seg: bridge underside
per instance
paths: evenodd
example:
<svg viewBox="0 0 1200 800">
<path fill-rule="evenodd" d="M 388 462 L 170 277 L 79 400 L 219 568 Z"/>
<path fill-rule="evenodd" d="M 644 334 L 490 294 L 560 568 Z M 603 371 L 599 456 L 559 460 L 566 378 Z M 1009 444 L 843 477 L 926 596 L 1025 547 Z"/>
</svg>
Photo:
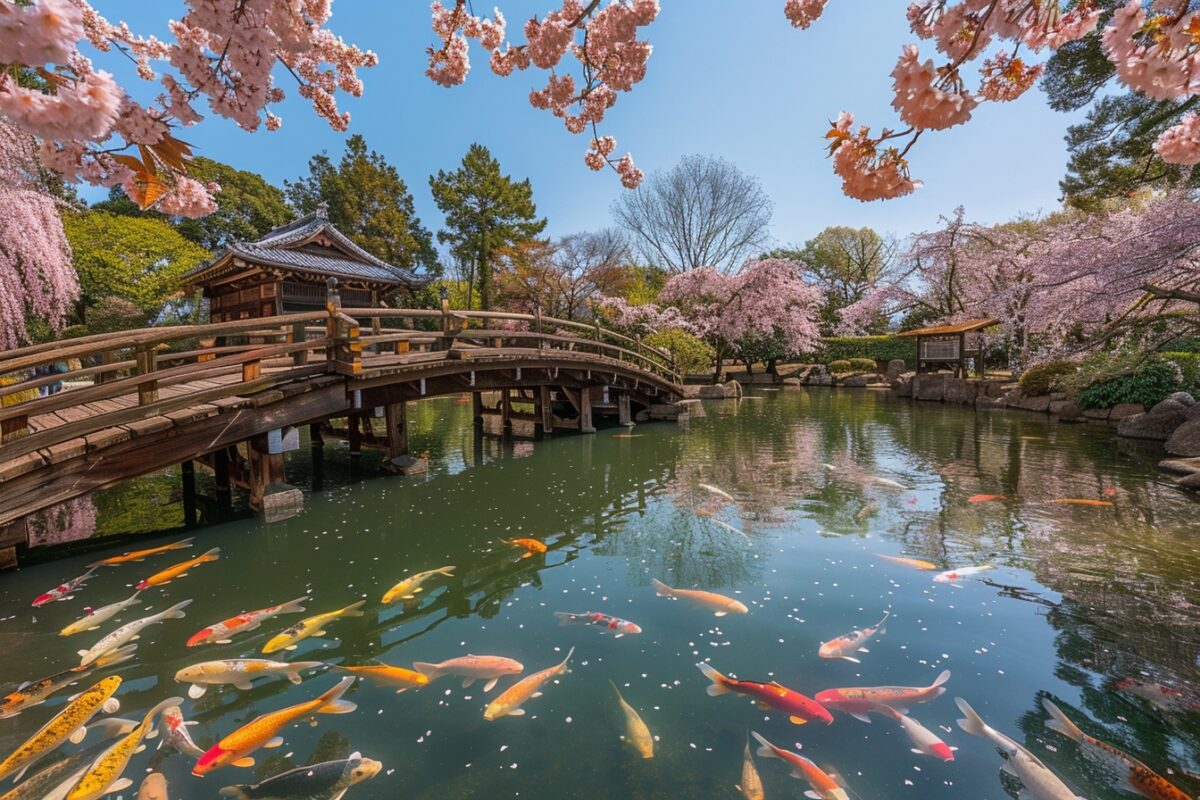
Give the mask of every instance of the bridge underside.
<svg viewBox="0 0 1200 800">
<path fill-rule="evenodd" d="M 586 431 L 590 426 L 589 389 L 606 386 L 621 403 L 624 416 L 633 404 L 642 407 L 679 400 L 680 387 L 619 360 L 586 353 L 509 349 L 481 353 L 433 352 L 426 358 L 391 359 L 386 356 L 364 358 L 362 374 L 350 377 L 325 373 L 283 380 L 257 393 L 205 401 L 199 386 L 195 393 L 197 402 L 188 405 L 186 393 L 168 409 L 130 419 L 60 445 L 29 451 L 0 465 L 0 528 L 35 512 L 119 482 L 218 453 L 244 442 L 264 452 L 267 433 L 280 429 L 373 413 L 377 407 L 402 409 L 405 402 L 459 393 L 522 390 L 535 394 L 550 388 L 580 409 L 580 422 L 573 427 Z M 264 460 L 258 474 L 262 481 L 271 481 L 271 470 Z M 10 542 L 0 535 L 0 548 L 16 543 L 14 533 Z"/>
</svg>

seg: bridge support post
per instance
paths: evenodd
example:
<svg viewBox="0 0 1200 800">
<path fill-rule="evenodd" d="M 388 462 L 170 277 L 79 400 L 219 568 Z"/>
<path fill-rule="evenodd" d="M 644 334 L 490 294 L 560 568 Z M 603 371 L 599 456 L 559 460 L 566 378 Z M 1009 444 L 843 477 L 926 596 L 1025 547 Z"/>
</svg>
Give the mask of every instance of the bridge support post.
<svg viewBox="0 0 1200 800">
<path fill-rule="evenodd" d="M 618 407 L 619 425 L 626 427 L 634 428 L 631 412 L 631 401 L 628 393 L 623 391 L 618 395 Z"/>
<path fill-rule="evenodd" d="M 311 468 L 312 475 L 311 484 L 313 491 L 322 491 L 324 479 L 324 437 L 321 423 L 312 423 L 309 427 L 310 436 Z"/>
<path fill-rule="evenodd" d="M 196 499 L 195 466 L 193 460 L 185 460 L 181 465 L 182 501 L 183 507 L 184 525 L 188 528 L 195 527 L 198 521 L 196 513 L 197 509 Z"/>
<path fill-rule="evenodd" d="M 476 391 L 471 393 L 472 409 L 472 421 L 477 433 L 482 431 L 484 421 L 483 418 L 483 409 L 482 392 Z"/>
<path fill-rule="evenodd" d="M 596 430 L 593 424 L 593 418 L 591 400 L 590 387 L 585 386 L 580 391 L 580 429 L 581 433 L 595 433 Z"/>
<path fill-rule="evenodd" d="M 266 434 L 253 437 L 247 441 L 250 493 L 250 506 L 269 523 L 283 520 L 299 515 L 303 509 L 303 499 L 300 490 L 287 484 L 282 453 L 270 453 Z"/>
<path fill-rule="evenodd" d="M 540 386 L 537 391 L 536 414 L 538 418 L 536 425 L 536 434 L 540 437 L 547 437 L 553 435 L 553 410 L 550 395 L 550 389 L 546 386 Z"/>
<path fill-rule="evenodd" d="M 501 408 L 502 436 L 511 438 L 513 430 L 511 415 L 512 411 L 512 405 L 510 389 L 506 388 L 501 390 Z"/>
<path fill-rule="evenodd" d="M 213 453 L 213 462 L 217 511 L 221 520 L 229 518 L 232 513 L 232 497 L 230 473 L 230 457 L 228 448 L 223 448 Z"/>
<path fill-rule="evenodd" d="M 358 414 L 352 414 L 347 417 L 347 435 L 349 454 L 353 463 L 357 463 L 361 457 L 362 451 L 362 441 L 361 430 L 362 416 Z"/>
</svg>

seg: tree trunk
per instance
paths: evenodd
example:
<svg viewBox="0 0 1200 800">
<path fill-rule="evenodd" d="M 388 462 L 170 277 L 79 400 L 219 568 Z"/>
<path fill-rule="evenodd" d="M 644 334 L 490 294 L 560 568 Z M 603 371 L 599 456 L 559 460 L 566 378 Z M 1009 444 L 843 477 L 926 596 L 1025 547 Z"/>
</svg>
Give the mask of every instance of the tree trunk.
<svg viewBox="0 0 1200 800">
<path fill-rule="evenodd" d="M 724 348 L 720 346 L 716 348 L 714 360 L 715 362 L 714 373 L 712 377 L 712 382 L 714 385 L 720 383 L 724 357 Z"/>
<path fill-rule="evenodd" d="M 773 357 L 768 359 L 766 367 L 766 372 L 777 379 L 779 375 L 777 367 L 777 358 Z"/>
</svg>

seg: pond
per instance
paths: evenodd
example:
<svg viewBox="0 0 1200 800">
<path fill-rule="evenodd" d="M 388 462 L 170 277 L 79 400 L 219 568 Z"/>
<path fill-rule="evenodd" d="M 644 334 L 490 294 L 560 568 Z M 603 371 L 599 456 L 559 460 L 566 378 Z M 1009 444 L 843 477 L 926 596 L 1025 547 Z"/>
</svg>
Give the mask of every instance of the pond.
<svg viewBox="0 0 1200 800">
<path fill-rule="evenodd" d="M 414 406 L 413 449 L 430 453 L 429 475 L 348 481 L 345 452 L 331 447 L 324 491 L 307 494 L 304 516 L 268 527 L 250 517 L 197 529 L 194 547 L 99 570 L 72 599 L 31 609 L 31 600 L 102 557 L 178 540 L 164 535 L 26 567 L 0 580 L 0 675 L 14 686 L 79 664 L 79 655 L 117 626 L 191 599 L 184 618 L 144 628 L 134 660 L 99 671 L 0 725 L 0 751 L 11 752 L 100 675 L 120 674 L 121 717 L 138 718 L 162 699 L 178 694 L 194 741 L 205 750 L 258 715 L 315 698 L 348 674 L 339 667 L 441 661 L 469 654 L 502 656 L 522 662 L 525 676 L 559 663 L 573 647 L 569 673 L 547 682 L 520 715 L 485 721 L 484 708 L 516 680 L 505 676 L 492 691 L 449 675 L 403 693 L 364 676 L 345 695 L 358 710 L 281 728 L 282 746 L 253 752 L 254 767 L 227 766 L 194 778 L 195 759 L 149 745 L 125 772 L 136 784 L 150 767 L 164 772 L 174 798 L 211 798 L 225 785 L 260 781 L 292 767 L 361 753 L 382 763 L 380 774 L 349 789 L 347 798 L 725 798 L 737 796 L 749 730 L 838 772 L 861 798 L 994 799 L 1017 796 L 994 745 L 960 730 L 954 697 L 966 699 L 990 726 L 1023 744 L 1081 796 L 1094 800 L 1131 796 L 1074 742 L 1046 728 L 1042 698 L 1052 699 L 1083 731 L 1119 748 L 1194 795 L 1200 770 L 1200 700 L 1195 691 L 1200 640 L 1200 505 L 1154 469 L 1155 454 L 1123 446 L 1101 425 L 1057 425 L 1041 415 L 913 404 L 863 390 L 792 389 L 756 392 L 742 401 L 707 402 L 707 417 L 530 442 L 474 444 L 469 405 L 449 399 Z M 837 687 L 927 686 L 949 669 L 945 695 L 907 706 L 912 719 L 954 750 L 952 762 L 916 753 L 901 721 L 873 712 L 869 725 L 832 705 L 832 723 L 792 724 L 794 710 L 758 709 L 742 694 L 709 695 L 699 662 L 738 678 L 780 684 L 810 697 Z M 272 658 L 335 665 L 305 671 L 299 686 L 277 678 L 244 691 L 225 684 L 191 700 L 175 673 L 198 661 L 263 657 L 264 644 L 302 618 L 361 601 L 363 616 L 341 618 Z M 57 633 L 84 612 L 127 598 L 140 579 L 217 547 L 221 558 L 141 593 L 141 601 L 95 630 L 64 638 Z M 223 644 L 185 645 L 190 637 L 213 622 L 304 596 L 306 613 L 277 616 Z M 809 788 L 782 760 L 754 757 L 767 797 L 798 797 Z M 656 596 L 654 578 L 676 588 L 712 591 L 745 605 L 748 613 L 715 617 L 712 607 Z M 820 644 L 879 622 L 887 624 L 848 659 L 819 657 Z M 653 736 L 653 759 L 643 760 L 630 741 L 614 684 Z M 408 574 L 445 567 L 409 599 L 382 605 L 382 594 Z M 641 632 L 576 622 L 562 625 L 555 612 L 598 612 L 635 623 Z M 932 580 L 939 570 L 988 565 L 995 568 L 944 582 Z M 540 539 L 548 549 L 524 559 L 513 538 Z M 893 558 L 931 562 L 932 571 Z"/>
</svg>

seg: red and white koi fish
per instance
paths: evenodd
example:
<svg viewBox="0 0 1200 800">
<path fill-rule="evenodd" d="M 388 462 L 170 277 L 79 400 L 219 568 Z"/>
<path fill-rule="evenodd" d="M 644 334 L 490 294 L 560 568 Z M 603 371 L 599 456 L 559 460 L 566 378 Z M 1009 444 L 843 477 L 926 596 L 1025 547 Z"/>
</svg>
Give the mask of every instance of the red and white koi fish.
<svg viewBox="0 0 1200 800">
<path fill-rule="evenodd" d="M 553 612 L 560 620 L 560 626 L 575 624 L 583 624 L 597 626 L 603 629 L 614 631 L 618 637 L 628 634 L 640 634 L 643 630 L 635 623 L 598 612 L 585 612 L 581 613 L 567 612 Z"/>
<path fill-rule="evenodd" d="M 211 643 L 220 644 L 228 644 L 234 635 L 255 630 L 266 620 L 281 614 L 304 612 L 305 608 L 300 604 L 310 599 L 305 595 L 290 601 L 263 609 L 246 612 L 214 624 L 201 630 L 188 639 L 186 645 L 190 647 Z"/>
<path fill-rule="evenodd" d="M 873 712 L 884 713 L 884 708 L 906 711 L 910 705 L 928 702 L 939 697 L 946 691 L 945 686 L 951 676 L 950 670 L 945 670 L 927 687 L 882 686 L 878 687 L 856 687 L 829 689 L 818 693 L 814 699 L 827 708 L 844 712 L 864 722 L 871 722 L 868 714 Z"/>
<path fill-rule="evenodd" d="M 834 721 L 829 711 L 818 702 L 800 693 L 774 682 L 770 683 L 732 679 L 720 673 L 709 664 L 702 662 L 696 665 L 711 682 L 706 692 L 711 696 L 719 696 L 730 692 L 748 696 L 762 709 L 774 708 L 789 715 L 789 719 L 793 724 L 802 725 L 814 720 L 830 724 Z"/>
<path fill-rule="evenodd" d="M 195 758 L 201 758 L 206 751 L 196 745 L 187 729 L 188 726 L 196 725 L 196 721 L 185 721 L 179 705 L 170 705 L 161 712 L 162 732 L 162 738 L 159 743 L 158 749 L 162 748 L 164 744 L 181 754 Z"/>
<path fill-rule="evenodd" d="M 91 567 L 87 572 L 60 585 L 38 596 L 32 603 L 32 607 L 39 607 L 51 602 L 71 599 L 74 592 L 83 587 L 94 574 L 96 567 Z"/>
<path fill-rule="evenodd" d="M 138 598 L 140 592 L 136 592 L 126 599 L 95 609 L 89 607 L 84 609 L 85 615 L 81 618 L 63 628 L 60 632 L 60 636 L 70 636 L 78 633 L 97 629 L 105 622 L 132 606 L 141 602 Z"/>
<path fill-rule="evenodd" d="M 752 735 L 760 744 L 757 754 L 764 758 L 779 758 L 790 766 L 792 778 L 808 781 L 812 791 L 805 792 L 805 796 L 819 800 L 850 800 L 847 791 L 831 776 L 810 760 L 792 751 L 776 746 L 757 733 L 752 731 Z"/>
<path fill-rule="evenodd" d="M 954 748 L 950 747 L 934 733 L 922 725 L 916 720 L 888 706 L 879 706 L 881 713 L 897 721 L 914 746 L 911 751 L 917 754 L 929 756 L 947 762 L 954 761 Z"/>
<path fill-rule="evenodd" d="M 1121 787 L 1136 794 L 1140 794 L 1152 800 L 1190 800 L 1192 798 L 1141 762 L 1118 749 L 1085 733 L 1077 726 L 1049 699 L 1043 698 L 1041 703 L 1052 718 L 1044 723 L 1049 728 L 1077 742 L 1081 753 L 1087 758 L 1097 764 L 1110 774 L 1119 777 Z"/>
<path fill-rule="evenodd" d="M 1179 713 L 1191 711 L 1200 711 L 1200 701 L 1180 690 L 1160 683 L 1152 683 L 1140 681 L 1133 678 L 1125 678 L 1113 684 L 1115 689 L 1144 699 L 1162 711 L 1169 713 Z"/>
<path fill-rule="evenodd" d="M 891 611 L 887 611 L 877 625 L 852 632 L 829 641 L 821 643 L 819 650 L 819 657 L 827 659 L 840 659 L 855 663 L 861 663 L 859 659 L 849 654 L 857 652 L 865 653 L 869 652 L 864 645 L 877 635 L 883 635 L 886 631 L 885 626 Z"/>
<path fill-rule="evenodd" d="M 962 567 L 941 572 L 933 577 L 933 582 L 954 584 L 958 581 L 995 569 L 993 565 L 986 565 Z"/>
</svg>

